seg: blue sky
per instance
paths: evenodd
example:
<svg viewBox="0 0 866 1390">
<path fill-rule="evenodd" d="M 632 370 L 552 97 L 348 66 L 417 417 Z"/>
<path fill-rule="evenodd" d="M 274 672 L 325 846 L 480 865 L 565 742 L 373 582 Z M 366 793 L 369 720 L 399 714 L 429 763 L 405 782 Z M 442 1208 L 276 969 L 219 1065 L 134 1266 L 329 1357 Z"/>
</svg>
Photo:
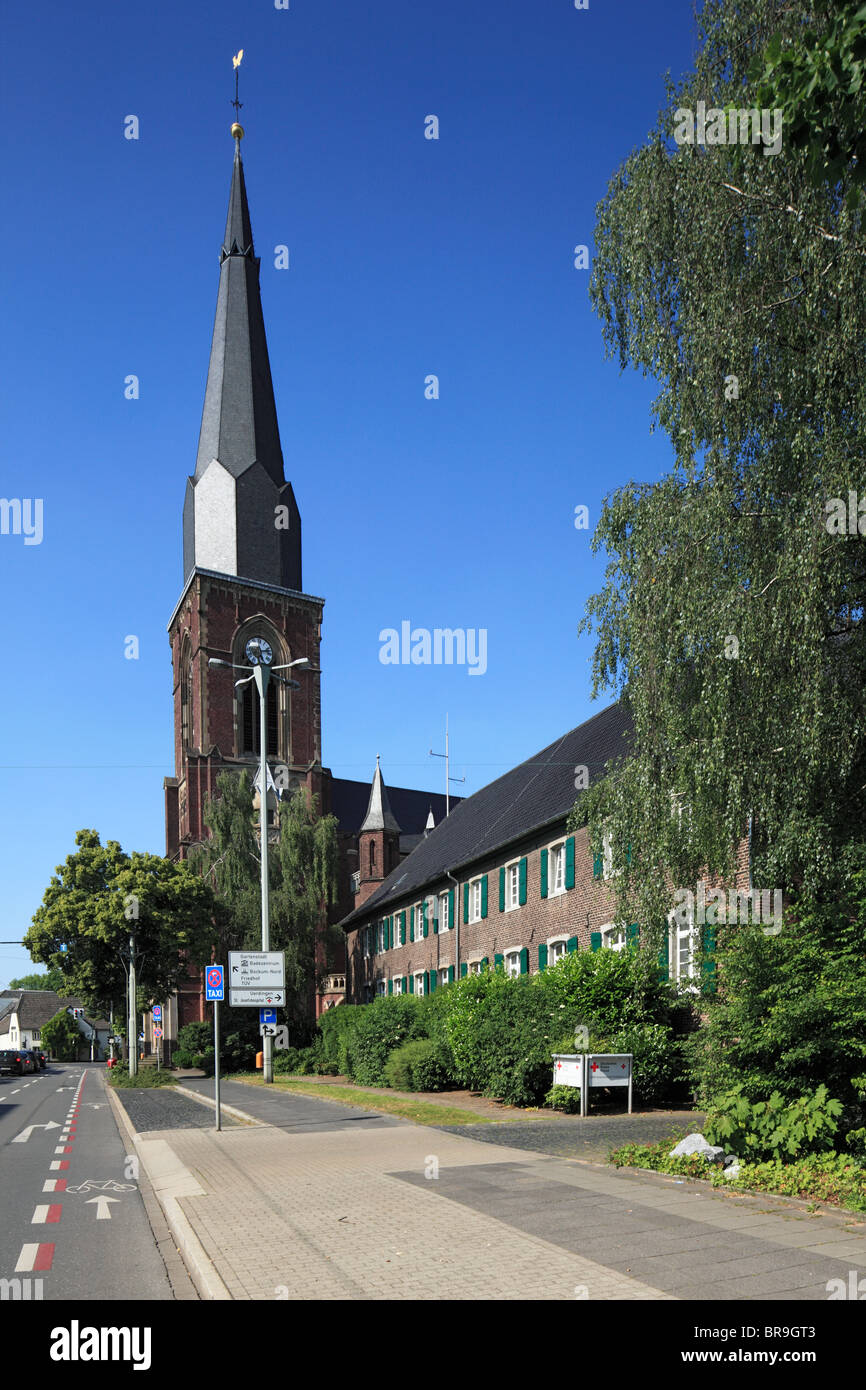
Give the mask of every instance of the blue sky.
<svg viewBox="0 0 866 1390">
<path fill-rule="evenodd" d="M 0 535 L 0 571 L 6 603 L 0 808 L 3 938 L 20 939 L 78 828 L 92 827 L 128 848 L 164 852 L 163 776 L 173 774 L 171 673 L 166 625 L 182 588 L 181 514 L 186 476 L 194 469 L 233 151 L 231 56 L 242 46 L 243 151 L 285 461 L 302 512 L 305 590 L 326 598 L 323 634 L 324 763 L 340 776 L 369 779 L 378 753 L 390 784 L 442 789 L 444 714 L 450 714 L 452 769 L 470 794 L 603 706 L 590 701 L 590 641 L 575 630 L 604 567 L 574 523 L 574 507 L 586 504 L 594 526 L 604 495 L 630 478 L 655 479 L 671 462 L 665 439 L 648 433 L 652 383 L 604 358 L 601 334 L 571 248 L 592 242 L 596 206 L 617 166 L 654 125 L 666 73 L 689 69 L 694 43 L 691 0 L 594 0 L 581 12 L 567 0 L 442 0 L 434 7 L 394 0 L 291 0 L 291 6 L 151 2 L 148 6 L 18 6 L 5 14 L 3 68 L 5 239 L 1 495 L 44 500 L 42 544 Z M 378 633 L 407 619 L 415 626 L 487 629 L 488 669 L 482 677 L 455 666 L 383 666 Z M 0 984 L 32 967 L 23 949 L 1 945 Z M 124 377 L 140 377 L 140 399 L 124 400 Z M 276 245 L 290 246 L 290 270 L 274 268 Z M 139 117 L 140 139 L 124 139 L 124 117 Z M 428 114 L 440 118 L 439 141 L 423 138 Z M 124 659 L 126 636 L 139 637 L 140 659 Z M 439 377 L 440 399 L 425 400 L 424 379 Z"/>
</svg>

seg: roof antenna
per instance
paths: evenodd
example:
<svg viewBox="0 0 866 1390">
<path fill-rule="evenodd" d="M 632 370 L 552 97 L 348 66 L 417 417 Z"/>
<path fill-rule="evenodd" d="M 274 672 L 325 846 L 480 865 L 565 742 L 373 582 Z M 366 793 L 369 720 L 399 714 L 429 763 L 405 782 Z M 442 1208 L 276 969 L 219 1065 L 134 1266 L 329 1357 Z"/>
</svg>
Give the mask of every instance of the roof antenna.
<svg viewBox="0 0 866 1390">
<path fill-rule="evenodd" d="M 446 713 L 445 750 L 444 754 L 436 753 L 433 749 L 429 750 L 429 755 L 445 758 L 446 808 L 446 818 L 450 813 L 450 782 L 457 782 L 465 783 L 466 779 L 465 776 L 460 778 L 452 777 L 450 775 L 449 733 L 448 724 L 448 714 Z"/>
<path fill-rule="evenodd" d="M 238 140 L 243 139 L 244 132 L 242 127 L 239 123 L 239 112 L 243 104 L 239 100 L 239 69 L 243 56 L 244 51 L 242 47 L 232 59 L 235 76 L 235 97 L 232 103 L 235 109 L 235 121 L 232 125 L 231 129 L 231 133 L 234 138 Z"/>
</svg>

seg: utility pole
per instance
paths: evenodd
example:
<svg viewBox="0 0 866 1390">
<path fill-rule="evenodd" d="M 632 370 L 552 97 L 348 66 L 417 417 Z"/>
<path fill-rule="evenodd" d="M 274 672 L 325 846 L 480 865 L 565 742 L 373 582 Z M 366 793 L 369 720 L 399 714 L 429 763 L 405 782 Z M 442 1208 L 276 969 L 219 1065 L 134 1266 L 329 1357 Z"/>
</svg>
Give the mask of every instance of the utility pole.
<svg viewBox="0 0 866 1390">
<path fill-rule="evenodd" d="M 138 1067 L 137 1038 L 136 997 L 135 936 L 135 931 L 134 927 L 130 929 L 129 946 L 129 971 L 128 1028 L 129 1072 L 130 1077 L 137 1075 Z"/>
<path fill-rule="evenodd" d="M 267 691 L 271 672 L 269 664 L 259 661 L 253 672 L 260 703 L 260 834 L 261 852 L 260 856 L 261 870 L 261 948 L 263 952 L 270 951 L 269 905 L 267 785 L 268 773 L 266 750 L 267 728 Z M 263 1079 L 265 1083 L 273 1083 L 273 1038 L 266 1035 L 263 1039 Z"/>
</svg>

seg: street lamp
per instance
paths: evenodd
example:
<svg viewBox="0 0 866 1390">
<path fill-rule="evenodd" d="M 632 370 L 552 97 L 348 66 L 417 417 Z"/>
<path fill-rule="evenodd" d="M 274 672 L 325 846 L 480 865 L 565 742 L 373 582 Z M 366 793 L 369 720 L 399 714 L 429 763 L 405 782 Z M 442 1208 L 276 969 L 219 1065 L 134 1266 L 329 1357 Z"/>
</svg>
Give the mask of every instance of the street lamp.
<svg viewBox="0 0 866 1390">
<path fill-rule="evenodd" d="M 261 908 L 261 948 L 263 952 L 270 951 L 268 870 L 267 777 L 266 741 L 267 735 L 266 707 L 268 686 L 271 678 L 292 689 L 300 689 L 300 683 L 276 673 L 293 668 L 310 668 L 309 657 L 303 657 L 276 667 L 272 666 L 273 656 L 272 648 L 264 638 L 254 637 L 245 645 L 245 654 L 252 669 L 245 677 L 235 682 L 235 689 L 254 681 L 260 699 L 260 774 Z M 263 1079 L 265 1083 L 273 1083 L 273 1038 L 266 1035 L 263 1040 Z M 210 657 L 208 665 L 246 671 L 250 668 Z"/>
</svg>

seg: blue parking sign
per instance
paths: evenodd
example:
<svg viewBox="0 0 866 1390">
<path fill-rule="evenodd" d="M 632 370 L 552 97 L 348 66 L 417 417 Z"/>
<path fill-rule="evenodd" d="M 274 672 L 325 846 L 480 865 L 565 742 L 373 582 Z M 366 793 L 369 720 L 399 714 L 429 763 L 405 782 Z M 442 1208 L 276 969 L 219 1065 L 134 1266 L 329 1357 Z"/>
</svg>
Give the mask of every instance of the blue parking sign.
<svg viewBox="0 0 866 1390">
<path fill-rule="evenodd" d="M 276 1009 L 268 1008 L 260 1008 L 260 1024 L 268 1024 L 275 1025 L 277 1021 Z"/>
<path fill-rule="evenodd" d="M 224 970 L 222 966 L 211 965 L 206 968 L 206 1000 L 220 1002 L 224 1001 Z"/>
</svg>

